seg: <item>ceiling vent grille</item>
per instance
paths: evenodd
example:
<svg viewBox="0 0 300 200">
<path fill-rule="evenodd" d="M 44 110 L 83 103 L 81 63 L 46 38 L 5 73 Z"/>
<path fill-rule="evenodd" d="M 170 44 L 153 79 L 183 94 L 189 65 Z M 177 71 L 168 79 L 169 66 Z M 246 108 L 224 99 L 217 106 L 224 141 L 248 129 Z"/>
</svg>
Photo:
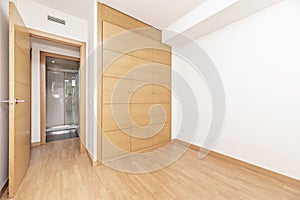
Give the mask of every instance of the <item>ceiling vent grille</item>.
<svg viewBox="0 0 300 200">
<path fill-rule="evenodd" d="M 66 25 L 66 21 L 62 19 L 60 19 L 56 17 L 48 15 L 47 18 L 49 21 L 50 21 L 64 25 Z"/>
</svg>

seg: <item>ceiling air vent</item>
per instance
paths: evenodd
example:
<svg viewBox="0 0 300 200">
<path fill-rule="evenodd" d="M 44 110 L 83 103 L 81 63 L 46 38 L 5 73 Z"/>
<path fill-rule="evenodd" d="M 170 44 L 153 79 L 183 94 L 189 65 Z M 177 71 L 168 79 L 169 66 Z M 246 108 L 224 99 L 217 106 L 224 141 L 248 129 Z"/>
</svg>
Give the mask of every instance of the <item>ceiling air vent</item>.
<svg viewBox="0 0 300 200">
<path fill-rule="evenodd" d="M 49 21 L 50 21 L 64 25 L 66 24 L 66 21 L 62 19 L 60 19 L 56 17 L 48 15 L 47 18 Z"/>
</svg>

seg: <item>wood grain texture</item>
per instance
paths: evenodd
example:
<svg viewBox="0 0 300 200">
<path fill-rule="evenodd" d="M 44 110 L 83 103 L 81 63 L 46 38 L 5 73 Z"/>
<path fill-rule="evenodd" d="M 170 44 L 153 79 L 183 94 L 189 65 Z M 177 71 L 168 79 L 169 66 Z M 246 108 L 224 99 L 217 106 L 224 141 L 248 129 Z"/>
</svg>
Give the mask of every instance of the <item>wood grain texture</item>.
<svg viewBox="0 0 300 200">
<path fill-rule="evenodd" d="M 115 24 L 126 29 L 134 29 L 139 28 L 150 27 L 152 26 L 148 25 L 147 24 L 133 18 L 132 17 L 125 14 L 108 6 L 104 4 L 101 4 L 102 8 L 102 18 L 110 23 Z"/>
<path fill-rule="evenodd" d="M 44 40 L 58 43 L 71 46 L 78 47 L 80 48 L 84 42 L 68 38 L 64 37 L 49 33 L 33 29 L 29 28 L 30 35 L 31 37 L 40 39 Z"/>
<path fill-rule="evenodd" d="M 98 61 L 97 66 L 98 64 L 97 71 L 98 75 L 97 90 L 97 162 L 101 164 L 102 158 L 102 118 L 102 103 L 103 105 L 102 98 L 103 77 L 102 75 L 104 71 L 104 55 L 103 57 L 104 52 L 102 47 L 103 35 L 103 30 L 102 32 L 103 27 L 102 8 L 102 4 L 98 2 L 97 7 L 98 15 L 97 20 L 98 28 L 97 32 L 98 36 Z"/>
<path fill-rule="evenodd" d="M 27 171 L 29 165 L 30 159 L 31 131 L 31 76 L 30 53 L 30 35 L 19 13 L 14 4 L 10 1 L 9 6 L 9 97 L 10 101 L 9 118 L 9 186 L 8 184 L 9 197 L 14 197 Z M 27 100 L 25 103 L 14 103 L 14 99 Z"/>
<path fill-rule="evenodd" d="M 247 169 L 266 176 L 271 177 L 280 181 L 285 182 L 296 185 L 300 184 L 300 181 L 284 175 L 277 173 L 261 167 L 242 161 L 225 155 L 214 151 L 210 151 L 197 145 L 191 144 L 190 147 L 192 149 L 198 151 L 201 149 L 202 149 L 207 152 L 209 151 L 209 154 L 213 156 L 223 160 L 227 162 L 233 163 L 245 169 Z M 182 141 L 178 140 L 175 141 L 181 143 L 186 143 Z"/>
<path fill-rule="evenodd" d="M 112 169 L 104 165 L 92 167 L 89 161 L 87 154 L 80 154 L 79 145 L 79 139 L 72 139 L 54 142 L 38 147 L 32 148 L 32 153 L 30 167 L 24 181 L 14 199 L 32 200 L 51 199 L 71 199 L 73 200 L 80 199 L 179 199 L 233 200 L 243 199 L 248 200 L 272 199 L 273 200 L 300 200 L 300 181 L 289 182 L 285 179 L 279 180 L 274 177 L 260 173 L 242 166 L 237 163 L 225 160 L 210 154 L 204 159 L 198 159 L 198 151 L 189 148 L 183 156 L 170 166 L 154 172 L 142 174 L 136 174 L 126 173 Z M 7 200 L 6 192 L 1 198 L 1 200 Z"/>
<path fill-rule="evenodd" d="M 128 103 L 129 99 L 129 98 L 126 97 L 131 93 L 133 83 L 134 85 L 134 81 L 132 80 L 121 79 L 117 78 L 105 77 L 103 79 L 102 96 L 103 100 L 102 101 L 103 104 L 109 104 L 124 103 Z"/>
<path fill-rule="evenodd" d="M 152 39 L 153 40 L 161 42 L 161 31 L 149 25 L 123 13 L 108 6 L 100 3 L 98 5 L 102 7 L 102 13 L 98 12 L 98 17 L 100 17 L 107 22 L 111 23 L 128 30 L 134 30 L 136 34 L 137 33 L 144 36 Z M 143 31 L 146 27 L 147 31 Z"/>
<path fill-rule="evenodd" d="M 168 123 L 162 124 L 158 124 L 152 125 L 154 130 L 158 130 L 156 135 L 152 138 L 153 142 L 152 141 L 153 145 L 157 145 L 163 143 L 165 143 L 171 141 L 171 134 L 170 136 L 171 129 L 171 124 L 169 121 Z"/>
<path fill-rule="evenodd" d="M 170 122 L 170 105 L 168 104 L 157 104 L 155 105 L 151 103 L 152 104 L 131 104 L 127 106 L 129 106 L 129 110 L 132 121 L 132 123 L 134 123 L 138 126 L 144 126 L 152 124 L 161 124 L 166 122 Z"/>
<path fill-rule="evenodd" d="M 126 129 L 121 130 L 107 131 L 103 133 L 102 142 L 102 159 L 105 160 L 114 157 L 126 154 L 126 153 L 130 152 L 130 140 L 131 142 L 130 134 L 130 130 Z"/>
<path fill-rule="evenodd" d="M 112 104 L 106 104 L 101 107 L 103 108 L 102 125 L 103 131 L 108 131 L 120 129 L 127 129 L 131 127 L 131 122 L 129 117 L 128 110 L 129 108 L 127 104 L 113 104 L 114 107 L 112 109 Z M 116 116 L 113 114 L 117 112 L 118 114 L 117 119 L 116 121 Z"/>
<path fill-rule="evenodd" d="M 171 95 L 170 91 L 171 85 L 171 48 L 161 43 L 161 31 L 156 29 L 125 14 L 111 8 L 98 2 L 98 29 L 99 39 L 98 43 L 101 47 L 100 62 L 103 72 L 98 94 L 101 93 L 101 99 L 98 99 L 98 118 L 101 119 L 101 128 L 103 129 L 98 131 L 98 141 L 103 141 L 98 146 L 98 154 L 102 154 L 102 159 L 107 158 L 110 150 L 106 149 L 107 143 L 101 135 L 111 131 L 120 132 L 125 129 L 129 129 L 130 134 L 126 137 L 130 138 L 129 151 L 139 151 L 157 144 L 161 144 L 170 141 L 171 129 Z M 156 138 L 151 131 L 162 125 L 163 129 L 158 131 Z M 106 137 L 106 141 L 110 139 L 117 140 L 115 132 L 114 137 Z M 132 122 L 128 121 L 128 114 L 132 118 Z M 123 143 L 115 142 L 117 147 Z M 118 123 L 114 117 L 119 116 Z M 112 111 L 113 107 L 115 111 L 113 115 Z M 115 156 L 120 154 L 113 153 Z M 101 108 L 101 115 L 99 113 Z M 163 125 L 167 122 L 166 126 Z"/>
<path fill-rule="evenodd" d="M 76 57 L 69 56 L 60 54 L 53 53 L 47 52 L 40 52 L 44 54 L 44 56 L 55 58 L 65 59 L 68 60 L 80 62 L 80 58 Z"/>
<path fill-rule="evenodd" d="M 152 140 L 151 138 L 145 139 L 138 138 L 134 137 L 131 138 L 131 143 L 130 145 L 131 149 L 129 149 L 133 152 L 136 152 L 140 150 L 144 150 L 148 148 L 151 148 L 153 145 Z"/>
<path fill-rule="evenodd" d="M 31 147 L 36 147 L 41 145 L 41 143 L 39 142 L 33 142 L 32 144 L 31 142 Z"/>
<path fill-rule="evenodd" d="M 87 93 L 86 92 L 86 81 L 87 83 L 86 76 L 86 43 L 81 43 L 80 50 L 80 66 L 79 71 L 80 85 L 79 104 L 79 134 L 81 142 L 86 149 L 86 109 L 86 97 Z M 84 148 L 81 148 L 81 151 L 84 152 Z"/>
</svg>

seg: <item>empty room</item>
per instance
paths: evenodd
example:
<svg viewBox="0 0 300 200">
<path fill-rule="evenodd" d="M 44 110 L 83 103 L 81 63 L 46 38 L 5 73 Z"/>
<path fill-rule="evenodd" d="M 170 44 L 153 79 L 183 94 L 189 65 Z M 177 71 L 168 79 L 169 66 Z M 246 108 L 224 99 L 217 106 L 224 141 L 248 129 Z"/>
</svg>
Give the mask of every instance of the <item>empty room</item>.
<svg viewBox="0 0 300 200">
<path fill-rule="evenodd" d="M 300 92 L 300 0 L 188 0 L 184 1 L 156 0 L 1 0 L 0 6 L 0 200 L 12 199 L 21 200 L 143 199 L 248 200 L 300 200 Z"/>
</svg>

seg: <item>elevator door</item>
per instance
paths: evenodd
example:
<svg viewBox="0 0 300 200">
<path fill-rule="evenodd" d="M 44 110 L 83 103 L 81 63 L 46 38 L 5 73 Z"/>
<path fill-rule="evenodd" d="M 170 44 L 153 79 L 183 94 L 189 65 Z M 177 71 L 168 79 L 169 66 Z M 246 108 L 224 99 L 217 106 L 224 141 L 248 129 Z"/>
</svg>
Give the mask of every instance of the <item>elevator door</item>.
<svg viewBox="0 0 300 200">
<path fill-rule="evenodd" d="M 47 80 L 46 115 L 46 124 L 47 128 L 57 127 L 64 126 L 78 125 L 79 113 L 79 80 L 78 73 L 74 72 L 66 72 L 51 70 L 47 70 Z"/>
</svg>

